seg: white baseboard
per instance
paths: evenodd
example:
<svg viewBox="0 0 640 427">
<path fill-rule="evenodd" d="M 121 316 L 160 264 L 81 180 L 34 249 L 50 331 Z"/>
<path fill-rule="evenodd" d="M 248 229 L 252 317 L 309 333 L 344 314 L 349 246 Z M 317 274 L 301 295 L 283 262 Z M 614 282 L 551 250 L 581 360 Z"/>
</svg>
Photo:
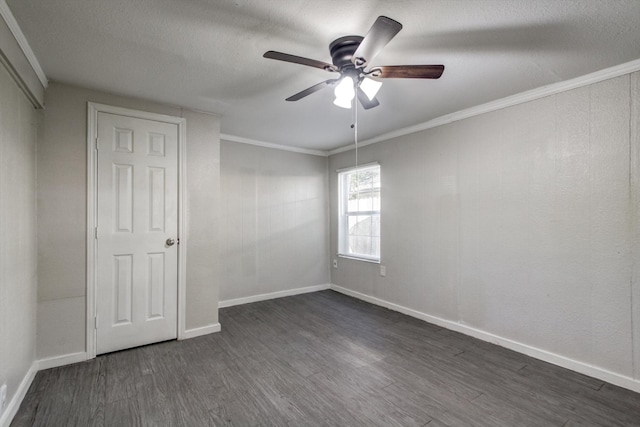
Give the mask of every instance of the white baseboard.
<svg viewBox="0 0 640 427">
<path fill-rule="evenodd" d="M 219 332 L 221 331 L 221 327 L 220 323 L 216 323 L 209 325 L 205 326 L 186 330 L 184 332 L 179 339 L 180 340 L 188 339 L 197 337 L 213 333 Z"/>
<path fill-rule="evenodd" d="M 19 408 L 27 392 L 33 381 L 38 370 L 38 362 L 34 361 L 21 382 L 16 392 L 5 408 L 4 412 L 0 415 L 0 427 L 9 427 Z"/>
<path fill-rule="evenodd" d="M 445 328 L 451 330 L 483 340 L 535 358 L 549 363 L 554 364 L 609 383 L 640 393 L 640 381 L 633 378 L 609 371 L 600 367 L 592 365 L 506 338 L 456 322 L 437 317 L 352 290 L 333 284 L 331 289 L 349 296 L 408 315 Z"/>
<path fill-rule="evenodd" d="M 88 360 L 88 356 L 86 352 L 78 352 L 49 358 L 41 359 L 37 361 L 37 366 L 38 370 L 43 370 L 63 366 L 85 361 Z"/>
<path fill-rule="evenodd" d="M 217 305 L 221 308 L 244 304 L 261 301 L 278 298 L 313 292 L 330 289 L 332 285 L 328 284 L 321 284 L 323 285 L 318 285 L 294 289 L 258 295 L 222 301 Z"/>
</svg>

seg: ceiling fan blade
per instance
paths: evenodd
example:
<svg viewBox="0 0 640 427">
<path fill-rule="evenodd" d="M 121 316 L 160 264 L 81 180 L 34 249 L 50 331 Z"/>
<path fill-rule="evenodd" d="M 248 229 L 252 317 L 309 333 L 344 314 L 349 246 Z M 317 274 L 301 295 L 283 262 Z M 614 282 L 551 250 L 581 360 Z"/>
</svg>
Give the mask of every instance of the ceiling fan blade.
<svg viewBox="0 0 640 427">
<path fill-rule="evenodd" d="M 370 73 L 373 77 L 384 78 L 408 78 L 431 79 L 436 79 L 440 78 L 444 71 L 444 65 L 406 65 L 402 66 L 381 66 L 372 68 Z"/>
<path fill-rule="evenodd" d="M 324 88 L 324 87 L 332 85 L 341 79 L 330 79 L 325 81 L 324 81 L 310 87 L 287 98 L 286 101 L 297 101 L 303 98 Z"/>
<path fill-rule="evenodd" d="M 338 71 L 337 66 L 324 62 L 298 56 L 275 51 L 266 51 L 263 56 L 265 58 L 278 60 L 303 65 L 309 66 L 321 69 L 332 72 Z"/>
<path fill-rule="evenodd" d="M 356 50 L 351 59 L 356 67 L 363 67 L 375 57 L 403 27 L 400 23 L 390 18 L 383 16 L 379 16 Z"/>
<path fill-rule="evenodd" d="M 379 105 L 379 101 L 374 97 L 371 101 L 367 96 L 362 89 L 358 88 L 357 93 L 357 97 L 359 101 L 366 111 L 367 110 L 373 108 Z"/>
</svg>

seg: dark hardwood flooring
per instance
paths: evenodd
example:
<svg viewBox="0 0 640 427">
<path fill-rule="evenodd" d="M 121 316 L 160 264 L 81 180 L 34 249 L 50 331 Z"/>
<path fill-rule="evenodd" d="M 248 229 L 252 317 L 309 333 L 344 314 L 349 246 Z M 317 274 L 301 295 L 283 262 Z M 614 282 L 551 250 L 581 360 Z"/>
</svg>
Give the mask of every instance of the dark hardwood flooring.
<svg viewBox="0 0 640 427">
<path fill-rule="evenodd" d="M 220 309 L 222 332 L 180 342 L 172 341 L 104 355 L 87 362 L 39 372 L 13 422 L 12 426 L 135 426 L 140 425 L 215 426 L 425 426 L 640 426 L 640 394 L 435 326 L 328 290 L 315 293 Z"/>
</svg>

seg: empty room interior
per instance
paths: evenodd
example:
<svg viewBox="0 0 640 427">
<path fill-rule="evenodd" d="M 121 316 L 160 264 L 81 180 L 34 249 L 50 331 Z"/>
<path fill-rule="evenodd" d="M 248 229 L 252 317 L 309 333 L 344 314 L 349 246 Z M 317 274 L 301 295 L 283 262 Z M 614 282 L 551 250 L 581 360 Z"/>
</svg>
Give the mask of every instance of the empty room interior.
<svg viewBox="0 0 640 427">
<path fill-rule="evenodd" d="M 640 1 L 634 0 L 321 1 L 195 0 L 0 0 L 0 426 L 202 426 L 640 426 Z"/>
</svg>

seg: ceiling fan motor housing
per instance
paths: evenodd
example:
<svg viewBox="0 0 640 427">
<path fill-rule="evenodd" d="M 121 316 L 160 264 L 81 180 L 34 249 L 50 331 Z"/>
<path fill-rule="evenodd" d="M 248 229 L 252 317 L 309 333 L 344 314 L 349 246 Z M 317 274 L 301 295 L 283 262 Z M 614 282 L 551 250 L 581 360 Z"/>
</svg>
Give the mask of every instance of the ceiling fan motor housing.
<svg viewBox="0 0 640 427">
<path fill-rule="evenodd" d="M 330 44 L 329 48 L 333 64 L 342 71 L 351 68 L 355 68 L 354 64 L 351 62 L 351 58 L 362 41 L 364 37 L 353 35 L 338 38 Z"/>
</svg>

